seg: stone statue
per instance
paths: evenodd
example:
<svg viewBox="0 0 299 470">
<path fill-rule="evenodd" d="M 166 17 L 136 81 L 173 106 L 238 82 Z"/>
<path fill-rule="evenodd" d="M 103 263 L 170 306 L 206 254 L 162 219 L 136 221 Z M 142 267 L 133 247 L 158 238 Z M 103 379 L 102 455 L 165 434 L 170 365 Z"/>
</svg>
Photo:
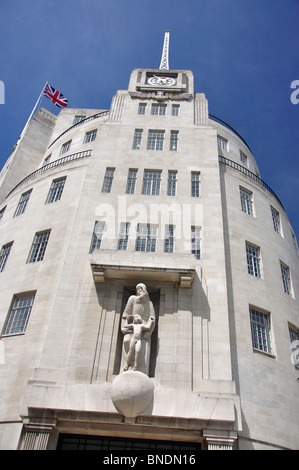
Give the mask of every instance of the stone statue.
<svg viewBox="0 0 299 470">
<path fill-rule="evenodd" d="M 140 282 L 136 287 L 136 294 L 129 297 L 128 301 L 123 313 L 122 318 L 121 330 L 124 335 L 123 344 L 121 372 L 127 370 L 133 370 L 142 372 L 148 374 L 149 370 L 150 354 L 151 336 L 155 326 L 155 313 L 153 305 L 149 297 L 146 286 Z"/>
</svg>

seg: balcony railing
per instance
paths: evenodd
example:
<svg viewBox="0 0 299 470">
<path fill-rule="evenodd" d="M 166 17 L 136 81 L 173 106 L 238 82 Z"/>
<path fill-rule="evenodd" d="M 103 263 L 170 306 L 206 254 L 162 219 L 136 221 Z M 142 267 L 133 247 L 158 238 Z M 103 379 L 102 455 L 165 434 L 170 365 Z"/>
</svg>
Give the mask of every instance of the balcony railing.
<svg viewBox="0 0 299 470">
<path fill-rule="evenodd" d="M 63 136 L 75 128 L 90 121 L 104 116 L 109 114 L 110 110 L 106 110 L 88 117 L 84 119 L 73 125 L 67 129 L 62 133 L 50 144 L 48 148 L 52 147 L 53 144 Z"/>
<path fill-rule="evenodd" d="M 255 181 L 273 195 L 282 207 L 283 207 L 283 205 L 278 197 L 275 193 L 265 182 L 252 172 L 245 167 L 235 162 L 224 157 L 219 155 L 219 162 L 228 166 L 244 174 L 249 177 Z"/>
<path fill-rule="evenodd" d="M 77 160 L 82 158 L 89 157 L 91 154 L 91 150 L 87 150 L 80 152 L 69 155 L 66 156 L 49 163 L 43 166 L 37 170 L 27 176 L 16 185 L 9 193 L 6 197 L 6 198 L 10 196 L 15 190 L 25 182 L 28 180 L 53 168 L 67 163 L 71 161 Z"/>
</svg>

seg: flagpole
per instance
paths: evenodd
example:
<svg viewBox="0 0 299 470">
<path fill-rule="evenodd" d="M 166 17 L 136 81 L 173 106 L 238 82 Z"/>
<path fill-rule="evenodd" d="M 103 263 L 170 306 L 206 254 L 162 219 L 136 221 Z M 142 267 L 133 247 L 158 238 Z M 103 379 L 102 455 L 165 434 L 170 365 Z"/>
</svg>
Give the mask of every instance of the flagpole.
<svg viewBox="0 0 299 470">
<path fill-rule="evenodd" d="M 24 136 L 25 133 L 28 127 L 29 123 L 37 108 L 41 100 L 45 89 L 48 83 L 49 82 L 46 82 L 36 102 L 28 119 L 20 136 L 16 145 L 18 145 Z"/>
</svg>

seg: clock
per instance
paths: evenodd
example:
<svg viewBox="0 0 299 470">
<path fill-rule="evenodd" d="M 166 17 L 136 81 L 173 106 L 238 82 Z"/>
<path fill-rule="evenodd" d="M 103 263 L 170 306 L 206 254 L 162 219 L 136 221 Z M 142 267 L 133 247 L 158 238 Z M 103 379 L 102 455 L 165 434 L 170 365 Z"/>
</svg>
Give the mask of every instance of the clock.
<svg viewBox="0 0 299 470">
<path fill-rule="evenodd" d="M 176 84 L 176 79 L 172 77 L 162 76 L 154 76 L 156 75 L 149 77 L 147 81 L 148 84 L 156 86 L 172 86 Z"/>
</svg>

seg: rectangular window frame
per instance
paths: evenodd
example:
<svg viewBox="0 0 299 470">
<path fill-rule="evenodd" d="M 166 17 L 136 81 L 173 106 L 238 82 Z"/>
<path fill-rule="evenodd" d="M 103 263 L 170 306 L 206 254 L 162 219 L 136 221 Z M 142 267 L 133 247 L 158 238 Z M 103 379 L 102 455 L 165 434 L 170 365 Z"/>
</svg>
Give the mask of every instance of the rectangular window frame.
<svg viewBox="0 0 299 470">
<path fill-rule="evenodd" d="M 112 188 L 113 179 L 114 179 L 115 168 L 111 167 L 107 167 L 105 173 L 102 188 L 102 193 L 110 193 Z"/>
<path fill-rule="evenodd" d="M 147 150 L 159 151 L 163 151 L 164 148 L 165 132 L 164 130 L 150 130 L 148 131 Z"/>
<path fill-rule="evenodd" d="M 22 194 L 19 201 L 16 209 L 14 215 L 14 217 L 16 217 L 24 213 L 30 197 L 32 192 L 32 189 L 30 189 Z"/>
<path fill-rule="evenodd" d="M 66 177 L 62 177 L 53 180 L 46 200 L 46 204 L 50 204 L 60 200 L 61 198 L 65 183 L 66 179 Z"/>
<path fill-rule="evenodd" d="M 166 114 L 166 109 L 167 105 L 166 104 L 156 103 L 152 103 L 151 110 L 151 115 L 160 116 L 165 116 Z"/>
<path fill-rule="evenodd" d="M 262 279 L 261 251 L 259 247 L 255 245 L 250 242 L 247 241 L 245 242 L 246 246 L 247 270 L 250 275 L 259 279 Z"/>
<path fill-rule="evenodd" d="M 27 328 L 28 323 L 32 310 L 35 298 L 36 291 L 31 292 L 23 293 L 14 295 L 11 303 L 4 328 L 1 336 L 11 336 L 15 335 L 24 334 Z"/>
<path fill-rule="evenodd" d="M 162 176 L 162 170 L 149 170 L 145 169 L 144 172 L 143 176 L 142 193 L 144 195 L 160 195 L 161 182 Z"/>
<path fill-rule="evenodd" d="M 60 151 L 60 155 L 62 155 L 66 153 L 70 150 L 72 140 L 70 140 L 68 141 L 63 144 L 62 145 Z"/>
<path fill-rule="evenodd" d="M 105 222 L 103 221 L 95 221 L 89 252 L 90 254 L 94 252 L 96 250 L 100 250 L 101 246 L 103 235 L 105 228 Z"/>
<path fill-rule="evenodd" d="M 290 268 L 286 264 L 281 261 L 280 262 L 280 267 L 282 280 L 284 291 L 287 294 L 291 296 L 293 295 L 292 284 L 290 272 Z"/>
<path fill-rule="evenodd" d="M 240 186 L 239 191 L 240 189 L 240 196 L 241 206 L 242 212 L 243 212 L 253 217 L 254 217 L 254 210 L 253 199 L 253 195 L 252 191 Z"/>
<path fill-rule="evenodd" d="M 125 251 L 127 250 L 129 237 L 130 223 L 128 222 L 121 222 L 120 224 L 118 241 L 117 248 L 117 249 L 121 251 Z"/>
<path fill-rule="evenodd" d="M 167 253 L 174 253 L 175 245 L 175 226 L 171 224 L 165 226 L 164 245 L 164 252 Z"/>
<path fill-rule="evenodd" d="M 128 171 L 127 181 L 126 188 L 126 194 L 135 194 L 136 185 L 137 181 L 137 177 L 138 171 L 137 169 L 130 168 Z"/>
<path fill-rule="evenodd" d="M 158 225 L 154 224 L 139 223 L 137 226 L 136 242 L 135 246 L 135 250 L 139 252 L 156 252 L 156 246 L 158 234 Z"/>
<path fill-rule="evenodd" d="M 177 190 L 177 170 L 168 170 L 167 192 L 167 195 L 170 196 L 176 196 Z"/>
<path fill-rule="evenodd" d="M 178 151 L 179 132 L 180 131 L 172 130 L 171 130 L 170 135 L 170 141 L 169 150 L 172 151 Z"/>
<path fill-rule="evenodd" d="M 9 243 L 2 246 L 0 253 L 0 272 L 3 272 L 9 255 L 13 244 L 14 243 L 13 241 Z"/>
<path fill-rule="evenodd" d="M 191 226 L 191 254 L 195 256 L 196 259 L 201 259 L 201 227 L 199 226 Z"/>
<path fill-rule="evenodd" d="M 191 174 L 191 196 L 194 197 L 200 197 L 201 193 L 200 188 L 201 190 L 201 172 L 199 171 L 192 171 Z"/>
<path fill-rule="evenodd" d="M 85 144 L 86 143 L 93 142 L 96 138 L 97 133 L 97 129 L 94 129 L 90 131 L 87 131 L 84 137 L 83 143 Z"/>
<path fill-rule="evenodd" d="M 50 229 L 39 232 L 36 233 L 30 250 L 27 262 L 29 264 L 41 261 L 44 259 L 45 254 L 49 239 L 51 231 Z"/>
<path fill-rule="evenodd" d="M 135 129 L 134 134 L 132 148 L 134 150 L 140 150 L 142 141 L 143 129 Z"/>
<path fill-rule="evenodd" d="M 265 312 L 255 307 L 251 306 L 249 307 L 250 321 L 251 334 L 252 342 L 252 346 L 254 350 L 273 356 L 272 334 L 271 317 L 270 312 Z"/>
</svg>

